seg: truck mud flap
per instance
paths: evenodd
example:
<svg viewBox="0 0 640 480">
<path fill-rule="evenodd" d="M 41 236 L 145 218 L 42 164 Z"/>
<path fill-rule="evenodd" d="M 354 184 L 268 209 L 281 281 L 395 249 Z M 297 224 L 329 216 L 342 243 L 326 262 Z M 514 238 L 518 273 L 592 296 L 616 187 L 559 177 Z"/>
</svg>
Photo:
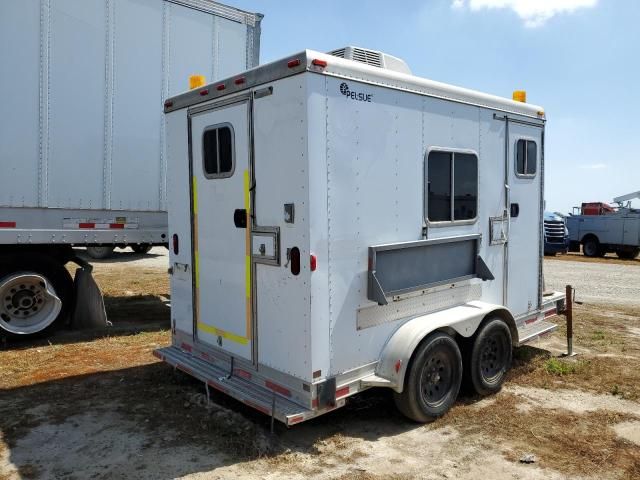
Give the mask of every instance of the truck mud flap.
<svg viewBox="0 0 640 480">
<path fill-rule="evenodd" d="M 71 324 L 72 328 L 98 328 L 112 325 L 107 318 L 103 297 L 100 290 L 92 276 L 92 269 L 90 265 L 86 264 L 81 266 L 76 271 L 74 281 L 75 303 L 71 320 Z"/>
</svg>

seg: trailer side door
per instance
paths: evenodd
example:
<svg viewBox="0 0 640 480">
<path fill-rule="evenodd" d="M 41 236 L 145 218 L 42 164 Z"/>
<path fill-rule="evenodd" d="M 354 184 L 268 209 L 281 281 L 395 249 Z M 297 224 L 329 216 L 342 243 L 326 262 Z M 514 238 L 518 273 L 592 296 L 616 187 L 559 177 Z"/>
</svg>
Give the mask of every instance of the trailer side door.
<svg viewBox="0 0 640 480">
<path fill-rule="evenodd" d="M 220 348 L 233 355 L 252 361 L 252 345 L 253 331 L 251 297 L 251 270 L 250 255 L 251 227 L 249 181 L 250 150 L 249 145 L 249 102 L 246 100 L 217 108 L 190 114 L 190 142 L 192 209 L 192 229 L 194 265 L 193 274 L 194 296 L 194 330 L 196 340 L 214 348 Z"/>
<path fill-rule="evenodd" d="M 508 256 L 507 305 L 516 317 L 524 315 L 539 308 L 541 299 L 542 241 L 542 196 L 543 174 L 543 127 L 533 124 L 509 119 L 508 131 L 507 164 L 509 169 L 508 182 L 508 195 L 509 231 L 507 252 Z"/>
</svg>

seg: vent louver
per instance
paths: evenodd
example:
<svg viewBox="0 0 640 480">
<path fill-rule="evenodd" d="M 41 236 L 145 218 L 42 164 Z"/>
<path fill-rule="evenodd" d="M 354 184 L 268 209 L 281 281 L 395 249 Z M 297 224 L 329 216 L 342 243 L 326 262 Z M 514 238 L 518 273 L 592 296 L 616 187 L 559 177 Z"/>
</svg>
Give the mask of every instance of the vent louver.
<svg viewBox="0 0 640 480">
<path fill-rule="evenodd" d="M 388 54 L 382 52 L 355 47 L 350 46 L 338 49 L 328 52 L 330 55 L 355 61 L 376 67 L 395 71 L 400 73 L 411 74 L 411 71 L 408 66 L 403 60 Z"/>
</svg>

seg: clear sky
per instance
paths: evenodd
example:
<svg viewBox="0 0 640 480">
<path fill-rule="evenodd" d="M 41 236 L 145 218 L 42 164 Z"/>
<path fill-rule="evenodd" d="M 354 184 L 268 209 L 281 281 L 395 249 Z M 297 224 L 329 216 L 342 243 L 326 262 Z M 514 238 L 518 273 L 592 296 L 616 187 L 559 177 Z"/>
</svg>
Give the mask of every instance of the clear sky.
<svg viewBox="0 0 640 480">
<path fill-rule="evenodd" d="M 566 212 L 583 201 L 609 201 L 616 196 L 640 190 L 640 0 L 387 0 L 318 1 L 290 0 L 225 0 L 230 5 L 264 14 L 261 42 L 261 63 L 275 60 L 305 48 L 327 51 L 343 46 L 352 45 L 384 51 L 404 59 L 416 75 L 507 97 L 516 89 L 526 89 L 529 102 L 543 106 L 547 114 L 546 147 L 546 209 Z M 633 205 L 640 207 L 639 199 Z"/>
</svg>

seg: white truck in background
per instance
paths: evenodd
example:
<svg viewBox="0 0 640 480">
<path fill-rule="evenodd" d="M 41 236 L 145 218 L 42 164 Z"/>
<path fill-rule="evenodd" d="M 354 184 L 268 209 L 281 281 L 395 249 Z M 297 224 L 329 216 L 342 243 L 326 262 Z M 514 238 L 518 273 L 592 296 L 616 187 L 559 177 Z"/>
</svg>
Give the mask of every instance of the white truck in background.
<svg viewBox="0 0 640 480">
<path fill-rule="evenodd" d="M 73 281 L 64 264 L 75 261 L 87 271 L 91 268 L 75 256 L 72 246 L 84 246 L 107 254 L 115 247 L 129 246 L 142 253 L 153 245 L 167 245 L 167 207 L 164 99 L 188 89 L 189 75 L 202 74 L 209 79 L 222 78 L 258 65 L 261 15 L 246 12 L 209 0 L 13 0 L 0 3 L 0 89 L 4 94 L 0 128 L 0 336 L 26 335 L 44 332 L 77 307 Z"/>
</svg>

